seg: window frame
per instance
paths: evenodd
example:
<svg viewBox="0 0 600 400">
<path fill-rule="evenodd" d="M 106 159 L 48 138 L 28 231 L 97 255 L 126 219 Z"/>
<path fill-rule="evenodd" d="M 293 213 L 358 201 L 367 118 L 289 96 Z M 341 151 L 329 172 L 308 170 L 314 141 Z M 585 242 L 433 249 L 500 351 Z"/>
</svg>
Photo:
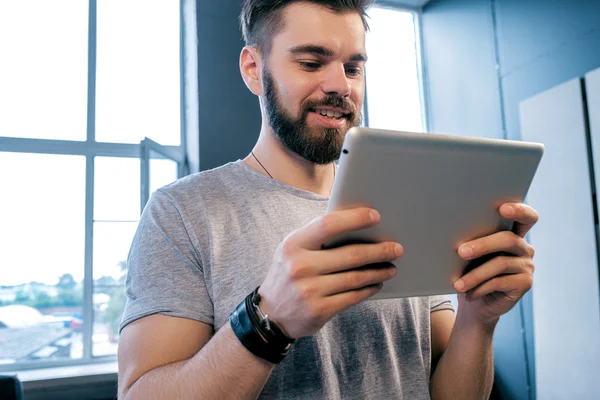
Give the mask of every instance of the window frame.
<svg viewBox="0 0 600 400">
<path fill-rule="evenodd" d="M 153 140 L 146 137 L 140 143 L 141 162 L 140 187 L 140 197 L 141 201 L 140 210 L 143 210 L 147 203 L 151 195 L 150 190 L 150 161 L 155 158 L 171 160 L 177 163 L 177 177 L 182 177 L 188 174 L 187 167 L 184 155 L 178 151 L 172 151 L 169 147 L 161 145 Z M 152 157 L 152 152 L 156 153 L 157 157 Z"/>
<path fill-rule="evenodd" d="M 144 147 L 141 142 L 137 144 L 95 142 L 96 43 L 97 27 L 97 0 L 88 0 L 88 49 L 87 114 L 86 141 L 80 141 L 8 137 L 0 136 L 0 155 L 4 152 L 63 155 L 75 155 L 84 156 L 86 160 L 85 183 L 85 244 L 82 312 L 83 316 L 82 336 L 83 352 L 81 359 L 40 360 L 0 365 L 0 372 L 34 370 L 44 368 L 90 365 L 116 361 L 116 355 L 100 356 L 93 356 L 92 342 L 94 318 L 93 309 L 93 293 L 94 289 L 93 272 L 94 185 L 95 170 L 94 163 L 95 157 L 111 157 L 143 159 Z M 190 52 L 197 50 L 190 42 L 190 29 L 196 28 L 183 26 L 190 18 L 184 18 L 184 12 L 189 14 L 191 0 L 179 0 L 179 25 L 180 103 L 180 146 L 165 146 L 152 141 L 152 150 L 169 156 L 178 162 L 178 177 L 190 172 L 188 167 L 189 161 L 198 166 L 198 154 L 188 154 L 188 147 L 195 148 L 199 140 L 196 134 L 187 135 L 187 121 L 193 118 L 194 109 L 188 110 L 186 106 L 186 92 L 189 92 L 190 78 L 193 74 L 186 74 L 186 51 L 188 58 L 196 56 Z M 148 176 L 147 164 L 140 163 L 142 176 Z"/>
</svg>

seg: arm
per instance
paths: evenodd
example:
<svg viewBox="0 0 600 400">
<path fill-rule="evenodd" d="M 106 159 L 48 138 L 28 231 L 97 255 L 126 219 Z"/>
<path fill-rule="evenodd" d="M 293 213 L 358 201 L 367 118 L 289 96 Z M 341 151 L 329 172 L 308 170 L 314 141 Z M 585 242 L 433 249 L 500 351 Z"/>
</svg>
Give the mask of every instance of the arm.
<svg viewBox="0 0 600 400">
<path fill-rule="evenodd" d="M 452 312 L 447 310 L 439 311 L 431 313 L 432 347 L 433 360 L 440 357 L 431 379 L 430 389 L 432 399 L 488 399 L 491 392 L 493 381 L 493 360 L 492 337 L 495 323 L 487 326 L 469 320 L 468 315 L 461 313 L 459 308 L 456 324 Z"/>
<path fill-rule="evenodd" d="M 322 244 L 330 241 L 338 234 L 375 225 L 380 221 L 380 215 L 365 208 L 335 212 L 314 220 L 306 226 L 292 233 L 280 244 L 273 258 L 273 264 L 261 286 L 261 308 L 268 314 L 271 321 L 278 324 L 290 337 L 295 338 L 312 335 L 334 316 L 378 292 L 383 282 L 395 276 L 396 268 L 389 262 L 401 256 L 403 250 L 398 244 L 389 242 L 373 244 L 353 245 L 322 251 Z M 187 398 L 247 399 L 257 398 L 270 375 L 274 365 L 253 355 L 241 344 L 228 323 L 211 338 L 212 326 L 191 320 L 154 314 L 130 323 L 124 327 L 119 343 L 119 396 L 126 399 Z M 356 270 L 359 266 L 379 264 L 382 268 Z M 142 281 L 143 274 L 136 274 L 130 278 Z"/>
<path fill-rule="evenodd" d="M 195 321 L 155 314 L 133 322 L 124 328 L 119 343 L 119 398 L 128 399 L 196 399 L 200 398 L 213 399 L 254 399 L 258 397 L 273 368 L 272 364 L 253 355 L 240 343 L 227 323 L 212 337 L 212 326 Z"/>
<path fill-rule="evenodd" d="M 453 317 L 441 312 L 432 313 L 431 323 L 432 329 L 432 349 L 437 350 L 439 354 L 443 352 L 431 380 L 431 396 L 436 399 L 454 398 L 469 399 L 487 399 L 491 392 L 493 381 L 493 350 L 492 345 L 493 333 L 499 318 L 513 308 L 532 285 L 534 249 L 524 239 L 525 235 L 538 219 L 537 212 L 524 204 L 506 204 L 501 206 L 499 211 L 503 219 L 515 221 L 514 232 L 501 232 L 463 244 L 458 249 L 459 256 L 465 260 L 472 260 L 493 254 L 493 258 L 470 271 L 453 284 L 458 293 L 459 306 L 455 324 Z"/>
</svg>

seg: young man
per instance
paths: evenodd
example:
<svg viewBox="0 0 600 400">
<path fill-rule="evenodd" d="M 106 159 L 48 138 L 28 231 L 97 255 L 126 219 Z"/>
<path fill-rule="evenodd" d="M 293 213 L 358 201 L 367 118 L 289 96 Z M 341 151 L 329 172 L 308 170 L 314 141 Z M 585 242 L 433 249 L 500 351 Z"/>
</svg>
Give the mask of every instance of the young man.
<svg viewBox="0 0 600 400">
<path fill-rule="evenodd" d="M 380 217 L 376 210 L 356 209 L 324 214 L 335 173 L 335 163 L 346 131 L 359 122 L 364 93 L 365 36 L 367 0 L 307 1 L 245 0 L 241 18 L 246 45 L 240 55 L 240 70 L 247 87 L 259 97 L 263 121 L 258 142 L 249 157 L 213 170 L 186 177 L 156 192 L 145 209 L 130 252 L 127 291 L 128 298 L 119 346 L 119 398 L 219 399 L 288 398 L 319 399 L 442 399 L 488 398 L 493 378 L 492 335 L 499 317 L 510 310 L 532 285 L 533 249 L 522 238 L 538 218 L 534 210 L 522 204 L 504 204 L 499 211 L 503 217 L 517 222 L 517 234 L 504 232 L 463 244 L 458 254 L 467 260 L 493 253 L 511 254 L 494 258 L 470 272 L 454 285 L 460 293 L 456 319 L 447 298 L 440 296 L 363 302 L 379 290 L 382 283 L 397 274 L 391 261 L 403 255 L 400 243 L 353 245 L 326 251 L 321 246 L 337 234 L 378 224 Z M 356 268 L 375 263 L 379 268 Z"/>
</svg>

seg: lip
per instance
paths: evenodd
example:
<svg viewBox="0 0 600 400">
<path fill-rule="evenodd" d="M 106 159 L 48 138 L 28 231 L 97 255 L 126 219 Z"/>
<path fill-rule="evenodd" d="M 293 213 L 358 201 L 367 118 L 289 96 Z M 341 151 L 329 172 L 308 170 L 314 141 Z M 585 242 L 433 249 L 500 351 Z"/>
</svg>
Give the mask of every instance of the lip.
<svg viewBox="0 0 600 400">
<path fill-rule="evenodd" d="M 337 112 L 339 112 L 343 114 L 349 114 L 350 112 L 350 110 L 337 107 L 325 106 L 318 106 L 320 107 L 315 107 L 314 110 L 320 109 L 325 110 Z"/>
<path fill-rule="evenodd" d="M 324 116 L 317 112 L 311 111 L 310 113 L 315 119 L 318 124 L 328 128 L 338 129 L 343 127 L 348 120 L 344 117 L 337 119 L 332 119 Z"/>
</svg>

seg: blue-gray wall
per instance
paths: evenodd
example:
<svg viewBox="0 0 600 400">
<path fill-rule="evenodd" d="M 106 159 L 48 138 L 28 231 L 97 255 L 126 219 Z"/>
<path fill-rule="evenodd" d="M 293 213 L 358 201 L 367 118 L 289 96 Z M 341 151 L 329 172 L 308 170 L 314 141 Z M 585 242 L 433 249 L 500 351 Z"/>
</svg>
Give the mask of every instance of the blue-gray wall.
<svg viewBox="0 0 600 400">
<path fill-rule="evenodd" d="M 489 0 L 441 0 L 426 6 L 422 14 L 425 90 L 428 97 L 428 126 L 430 131 L 459 134 L 473 136 L 502 137 L 499 88 L 495 66 L 494 33 Z"/>
<path fill-rule="evenodd" d="M 426 87 L 429 106 L 429 130 L 463 135 L 515 139 L 520 139 L 518 106 L 521 101 L 600 66 L 600 1 L 590 0 L 435 0 L 424 7 L 422 21 Z M 502 319 L 496 334 L 495 349 L 498 385 L 503 398 L 534 399 L 535 377 L 531 294 L 527 294 L 520 306 Z"/>
<path fill-rule="evenodd" d="M 200 170 L 204 170 L 216 167 L 230 161 L 245 157 L 249 153 L 258 137 L 260 128 L 261 118 L 258 100 L 246 87 L 239 72 L 239 54 L 244 45 L 238 21 L 240 6 L 240 0 L 197 0 L 198 60 L 198 89 Z"/>
</svg>

